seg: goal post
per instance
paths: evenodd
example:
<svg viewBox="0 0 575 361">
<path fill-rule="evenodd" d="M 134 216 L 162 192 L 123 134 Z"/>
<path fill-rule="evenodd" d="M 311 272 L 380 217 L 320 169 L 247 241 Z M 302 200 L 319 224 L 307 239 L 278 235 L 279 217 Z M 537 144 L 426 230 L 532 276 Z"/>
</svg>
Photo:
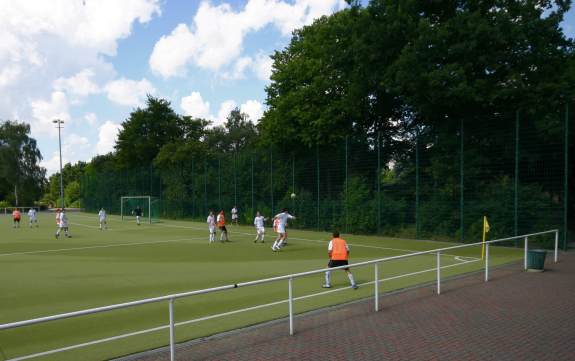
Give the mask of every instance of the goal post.
<svg viewBox="0 0 575 361">
<path fill-rule="evenodd" d="M 151 224 L 152 222 L 157 221 L 158 215 L 158 209 L 157 211 L 158 203 L 156 197 L 150 196 L 121 196 L 121 202 L 120 206 L 121 218 L 122 220 L 129 219 L 134 219 L 133 211 L 139 206 L 142 210 L 142 219 L 146 221 Z"/>
<path fill-rule="evenodd" d="M 13 206 L 15 207 L 4 207 L 0 208 L 5 215 L 11 215 L 12 213 L 15 209 L 19 209 L 20 210 L 22 214 L 29 213 L 27 212 L 31 209 L 35 209 L 37 213 L 38 212 L 40 211 L 40 207 L 38 206 L 17 206 L 19 207 Z"/>
</svg>

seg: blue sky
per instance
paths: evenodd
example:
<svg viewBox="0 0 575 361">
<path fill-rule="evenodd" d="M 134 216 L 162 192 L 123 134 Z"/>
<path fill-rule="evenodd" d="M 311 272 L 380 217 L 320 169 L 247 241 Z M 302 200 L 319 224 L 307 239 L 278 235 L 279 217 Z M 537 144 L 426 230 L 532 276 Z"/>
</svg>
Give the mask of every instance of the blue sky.
<svg viewBox="0 0 575 361">
<path fill-rule="evenodd" d="M 50 174 L 58 170 L 57 131 L 51 122 L 55 118 L 63 119 L 63 157 L 65 162 L 88 161 L 95 155 L 111 152 L 120 125 L 134 108 L 142 105 L 147 93 L 170 100 L 176 112 L 210 119 L 219 125 L 232 108 L 238 106 L 256 123 L 265 109 L 265 87 L 268 83 L 271 66 L 269 55 L 287 45 L 292 30 L 312 22 L 314 18 L 335 12 L 346 6 L 343 0 L 208 0 L 201 1 L 167 0 L 32 0 L 22 1 L 0 0 L 0 31 L 3 36 L 0 45 L 0 118 L 28 122 L 44 157 L 42 164 Z M 572 38 L 575 34 L 575 12 L 570 10 L 563 25 L 565 33 Z"/>
</svg>

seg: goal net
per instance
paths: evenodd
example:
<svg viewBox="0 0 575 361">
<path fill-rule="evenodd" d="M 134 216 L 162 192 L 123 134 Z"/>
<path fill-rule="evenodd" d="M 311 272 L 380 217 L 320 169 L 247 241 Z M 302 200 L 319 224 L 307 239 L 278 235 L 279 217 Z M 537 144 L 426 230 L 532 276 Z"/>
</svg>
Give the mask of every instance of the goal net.
<svg viewBox="0 0 575 361">
<path fill-rule="evenodd" d="M 157 198 L 152 196 L 122 196 L 121 199 L 120 212 L 121 210 L 121 219 L 126 220 L 135 219 L 135 210 L 139 207 L 142 211 L 141 217 L 143 221 L 147 221 L 148 223 L 157 222 L 159 219 L 159 203 Z"/>
</svg>

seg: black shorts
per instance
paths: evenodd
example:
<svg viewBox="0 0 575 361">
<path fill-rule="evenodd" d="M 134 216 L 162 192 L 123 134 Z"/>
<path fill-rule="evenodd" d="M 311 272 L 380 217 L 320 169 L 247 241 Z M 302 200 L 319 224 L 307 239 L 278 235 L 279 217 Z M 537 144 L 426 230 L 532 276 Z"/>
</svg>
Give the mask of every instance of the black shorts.
<svg viewBox="0 0 575 361">
<path fill-rule="evenodd" d="M 221 226 L 219 227 L 220 231 L 225 232 L 227 232 L 227 230 L 225 226 Z"/>
<path fill-rule="evenodd" d="M 328 266 L 329 268 L 342 266 L 347 265 L 348 265 L 348 261 L 346 260 L 330 260 L 328 264 Z M 344 270 L 349 270 L 349 268 L 345 268 Z"/>
</svg>

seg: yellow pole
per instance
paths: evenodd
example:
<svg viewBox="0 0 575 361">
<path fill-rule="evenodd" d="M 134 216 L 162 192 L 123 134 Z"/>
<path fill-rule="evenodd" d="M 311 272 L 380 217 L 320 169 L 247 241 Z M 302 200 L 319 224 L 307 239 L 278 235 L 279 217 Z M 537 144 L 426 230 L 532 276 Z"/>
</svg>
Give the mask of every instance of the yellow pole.
<svg viewBox="0 0 575 361">
<path fill-rule="evenodd" d="M 482 246 L 481 259 L 483 260 L 485 255 L 485 251 L 486 233 L 486 226 L 487 220 L 485 215 L 483 218 L 483 223 L 482 242 Z"/>
</svg>

